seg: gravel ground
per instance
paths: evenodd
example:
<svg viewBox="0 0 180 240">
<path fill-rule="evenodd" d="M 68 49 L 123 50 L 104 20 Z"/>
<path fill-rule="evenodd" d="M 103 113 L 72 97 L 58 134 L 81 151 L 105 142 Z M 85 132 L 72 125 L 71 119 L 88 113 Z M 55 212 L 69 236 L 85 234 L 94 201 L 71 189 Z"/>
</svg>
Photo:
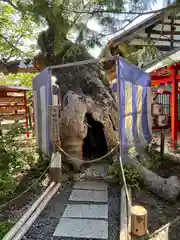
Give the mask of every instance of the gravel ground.
<svg viewBox="0 0 180 240">
<path fill-rule="evenodd" d="M 65 184 L 65 186 L 64 187 L 60 189 L 59 194 L 53 197 L 53 198 L 44 210 L 40 215 L 36 221 L 32 226 L 28 232 L 27 231 L 26 238 L 28 240 L 64 240 L 72 240 L 75 238 L 65 238 L 53 237 L 52 235 L 55 230 L 58 223 L 64 211 L 70 194 L 72 189 L 73 183 L 71 182 L 72 183 Z M 108 207 L 109 211 L 108 215 L 109 221 L 109 240 L 119 240 L 120 215 L 120 195 L 121 197 L 120 191 L 121 189 L 119 185 L 113 184 L 109 184 L 108 187 Z M 86 239 L 80 239 L 83 240 L 88 240 Z"/>
<path fill-rule="evenodd" d="M 174 219 L 179 216 L 180 216 L 180 198 L 178 199 L 176 203 L 173 204 L 161 199 L 154 194 L 145 189 L 142 189 L 137 195 L 133 197 L 133 205 L 137 205 L 136 204 L 144 206 L 147 209 L 148 213 L 148 229 L 150 233 L 154 233 L 153 232 Z M 168 161 L 159 171 L 158 169 L 158 174 L 159 174 L 164 177 L 168 177 L 173 175 L 177 175 L 180 179 L 180 165 L 170 161 Z M 179 221 L 169 229 L 168 234 L 169 236 L 168 240 L 176 240 L 180 239 L 180 226 L 179 228 L 180 221 Z"/>
<path fill-rule="evenodd" d="M 107 238 L 110 240 L 119 240 L 120 228 L 120 209 L 121 191 L 121 186 L 116 184 L 109 184 L 108 189 L 108 209 L 109 213 L 108 214 L 108 222 L 109 220 L 108 233 L 109 237 Z"/>
<path fill-rule="evenodd" d="M 31 240 L 48 240 L 53 239 L 52 235 L 54 232 L 56 227 L 59 222 L 60 218 L 62 215 L 64 211 L 73 186 L 73 182 L 66 182 L 68 183 L 64 183 L 57 193 L 48 204 L 46 207 L 34 223 L 30 229 L 25 235 L 26 239 Z"/>
</svg>

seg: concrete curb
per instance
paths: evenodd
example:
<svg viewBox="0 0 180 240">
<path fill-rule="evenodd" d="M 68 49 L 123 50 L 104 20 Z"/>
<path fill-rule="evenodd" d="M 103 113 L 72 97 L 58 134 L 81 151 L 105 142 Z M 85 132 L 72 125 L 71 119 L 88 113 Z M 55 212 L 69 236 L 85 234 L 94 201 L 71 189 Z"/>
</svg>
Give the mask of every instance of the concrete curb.
<svg viewBox="0 0 180 240">
<path fill-rule="evenodd" d="M 127 201 L 126 193 L 124 185 L 121 190 L 121 195 L 120 212 L 120 233 L 119 240 L 130 240 L 131 238 L 129 233 L 130 227 L 130 210 Z M 128 189 L 129 195 L 131 200 L 131 189 Z"/>
</svg>

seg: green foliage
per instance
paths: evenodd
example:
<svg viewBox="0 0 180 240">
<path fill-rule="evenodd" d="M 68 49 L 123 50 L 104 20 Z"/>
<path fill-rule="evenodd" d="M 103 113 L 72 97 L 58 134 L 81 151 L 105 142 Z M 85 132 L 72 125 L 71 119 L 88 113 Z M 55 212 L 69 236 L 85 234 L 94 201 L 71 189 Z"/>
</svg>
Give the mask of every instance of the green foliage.
<svg viewBox="0 0 180 240">
<path fill-rule="evenodd" d="M 157 149 L 160 146 L 157 144 L 157 140 L 155 137 L 152 142 L 148 145 L 147 149 L 147 155 L 146 164 L 148 165 L 144 166 L 152 170 L 158 170 L 167 160 L 164 156 L 162 160 L 159 150 L 158 152 Z M 128 186 L 135 190 L 139 190 L 140 187 L 143 186 L 143 183 L 139 172 L 129 164 L 124 164 L 123 167 L 126 180 Z M 123 184 L 122 172 L 121 170 L 120 163 L 118 162 L 114 162 L 109 169 L 109 174 L 111 178 L 114 182 L 119 184 Z M 142 156 L 136 154 L 135 149 L 131 148 L 129 152 L 129 156 L 130 154 L 133 162 L 133 159 L 135 159 L 141 163 L 143 162 L 144 165 L 144 159 L 141 161 L 140 157 Z"/>
<path fill-rule="evenodd" d="M 148 146 L 147 149 L 148 157 L 147 161 L 149 165 L 148 168 L 150 168 L 150 169 L 155 171 L 160 168 L 164 163 L 165 165 L 166 160 L 167 160 L 165 156 L 163 156 L 163 159 L 160 153 L 161 152 L 157 150 L 160 148 L 160 147 L 158 143 L 157 144 L 157 140 L 156 136 Z"/>
<path fill-rule="evenodd" d="M 11 86 L 21 86 L 30 88 L 30 91 L 28 93 L 28 97 L 32 97 L 32 79 L 38 74 L 30 73 L 19 73 L 15 74 L 8 74 L 7 76 L 1 75 L 0 76 L 0 85 Z"/>
<path fill-rule="evenodd" d="M 124 24 L 126 24 L 132 17 L 125 19 L 120 15 L 121 11 L 131 10 L 129 4 L 124 0 L 111 0 L 94 0 L 90 1 L 82 0 L 66 0 L 62 1 L 32 0 L 27 1 L 21 0 L 5 0 L 0 3 L 0 7 L 3 13 L 0 19 L 0 44 L 1 42 L 0 52 L 1 58 L 8 59 L 14 57 L 23 57 L 29 55 L 35 55 L 35 51 L 29 51 L 40 48 L 41 52 L 44 57 L 48 57 L 47 62 L 51 64 L 53 63 L 53 58 L 58 55 L 63 57 L 70 48 L 75 54 L 77 49 L 77 44 L 81 44 L 89 48 L 93 48 L 96 46 L 102 46 L 104 40 L 106 42 L 106 36 L 118 32 Z M 146 8 L 149 2 L 145 1 L 134 0 L 131 5 L 132 10 L 142 9 Z M 38 33 L 39 29 L 40 35 L 38 38 L 38 46 L 31 44 L 30 40 L 37 39 Z M 97 28 L 90 28 L 90 22 L 99 27 Z M 75 46 L 70 46 L 68 40 L 75 42 Z M 136 56 L 128 56 L 132 59 L 137 58 L 137 53 Z M 147 51 L 144 51 L 143 56 L 147 55 Z M 141 56 L 141 63 L 145 58 Z M 44 26 L 47 31 L 43 31 Z M 7 34 L 6 29 L 10 29 Z M 40 25 L 42 28 L 37 29 Z M 30 47 L 26 48 L 28 44 Z"/>
<path fill-rule="evenodd" d="M 78 43 L 88 46 L 93 47 L 95 44 L 100 45 L 101 43 L 100 38 L 118 30 L 121 22 L 117 13 L 120 13 L 125 7 L 126 1 L 124 0 L 117 1 L 117 0 L 110 1 L 104 0 L 94 0 L 90 1 L 82 0 L 75 0 L 71 1 L 67 0 L 63 1 L 54 1 L 40 0 L 36 1 L 34 0 L 26 1 L 22 0 L 14 1 L 9 0 L 8 3 L 10 4 L 1 3 L 4 8 L 4 11 L 7 19 L 11 19 L 11 14 L 14 15 L 14 14 L 18 15 L 18 19 L 17 24 L 13 26 L 13 20 L 9 28 L 12 24 L 14 30 L 11 35 L 18 33 L 16 29 L 19 25 L 19 33 L 23 32 L 26 36 L 37 36 L 37 31 L 35 31 L 36 25 L 37 27 L 39 23 L 44 24 L 48 27 L 54 29 L 53 39 L 50 43 L 53 47 L 53 51 L 55 55 L 60 54 L 63 49 L 64 43 L 67 39 L 74 39 Z M 89 23 L 92 19 L 96 24 L 100 26 L 99 30 L 89 29 Z M 40 47 L 42 51 L 42 41 Z M 21 42 L 18 40 L 21 45 L 22 41 Z M 50 37 L 50 34 L 47 35 Z M 20 47 L 18 44 L 18 48 Z"/>
<path fill-rule="evenodd" d="M 27 87 L 32 88 L 32 79 L 38 74 L 30 73 L 18 73 L 16 74 L 8 74 L 7 76 L 1 75 L 0 78 L 0 85 L 19 86 L 23 86 Z"/>
<path fill-rule="evenodd" d="M 33 47 L 27 47 L 27 46 L 26 42 L 37 37 L 37 33 L 34 31 L 38 24 L 34 22 L 31 16 L 32 15 L 27 14 L 23 15 L 20 11 L 14 8 L 10 5 L 3 2 L 0 2 L 0 57 L 3 61 L 7 61 L 11 58 L 15 57 L 16 58 L 26 56 L 33 56 L 34 54 L 34 49 L 31 48 Z"/>
<path fill-rule="evenodd" d="M 30 169 L 33 165 L 37 163 L 38 155 L 36 152 L 36 149 L 31 147 L 31 151 L 30 152 L 26 150 L 26 146 L 22 147 L 22 141 L 19 140 L 19 137 L 23 134 L 25 134 L 26 130 L 19 125 L 18 127 L 17 123 L 14 127 L 6 133 L 1 136 L 0 137 L 0 198 L 2 198 L 9 195 L 13 193 L 19 183 L 20 179 L 19 176 L 26 174 L 26 171 Z"/>
<path fill-rule="evenodd" d="M 140 176 L 138 172 L 134 171 L 134 170 L 130 165 L 126 164 L 123 165 L 124 169 L 124 172 L 127 184 L 127 185 L 133 189 L 139 189 L 141 183 L 140 178 Z M 120 184 L 123 184 L 123 180 L 121 168 L 119 163 L 117 162 L 115 163 L 113 163 L 109 169 L 109 176 L 112 178 L 113 182 Z"/>
<path fill-rule="evenodd" d="M 10 74 L 7 76 L 9 81 L 11 81 L 13 85 L 23 86 L 32 88 L 32 79 L 38 74 L 30 73 L 18 73 L 16 74 Z"/>
<path fill-rule="evenodd" d="M 7 221 L 0 221 L 0 239 L 2 239 L 5 234 L 12 228 L 13 224 Z"/>
</svg>

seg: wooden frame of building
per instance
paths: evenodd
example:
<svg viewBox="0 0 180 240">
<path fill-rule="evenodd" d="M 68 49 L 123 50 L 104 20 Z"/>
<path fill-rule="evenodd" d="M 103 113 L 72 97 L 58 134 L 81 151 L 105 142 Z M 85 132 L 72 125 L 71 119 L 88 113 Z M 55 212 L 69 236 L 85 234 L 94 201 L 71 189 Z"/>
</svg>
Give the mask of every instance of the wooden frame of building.
<svg viewBox="0 0 180 240">
<path fill-rule="evenodd" d="M 1 121 L 5 119 L 6 120 L 18 120 L 22 118 L 25 118 L 25 126 L 27 130 L 27 136 L 29 136 L 29 131 L 28 133 L 30 115 L 27 98 L 27 91 L 31 90 L 29 88 L 14 86 L 0 86 L 0 119 Z M 19 111 L 22 111 L 22 113 L 19 113 Z"/>
</svg>

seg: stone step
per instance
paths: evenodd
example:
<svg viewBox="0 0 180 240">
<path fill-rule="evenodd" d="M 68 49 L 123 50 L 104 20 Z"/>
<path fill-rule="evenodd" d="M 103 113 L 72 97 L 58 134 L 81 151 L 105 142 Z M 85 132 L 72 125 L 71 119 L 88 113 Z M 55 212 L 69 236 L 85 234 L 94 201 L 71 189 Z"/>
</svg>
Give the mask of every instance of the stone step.
<svg viewBox="0 0 180 240">
<path fill-rule="evenodd" d="M 101 205 L 83 204 L 68 204 L 66 207 L 66 208 L 62 217 L 65 218 L 84 218 L 92 219 L 108 219 L 108 205 L 106 204 Z"/>
<path fill-rule="evenodd" d="M 75 218 L 77 219 L 65 218 L 61 218 L 59 223 L 53 235 L 53 236 L 62 237 L 71 237 L 79 239 L 81 238 L 94 239 L 108 239 L 108 222 L 107 220 L 87 219 L 81 219 Z"/>
<path fill-rule="evenodd" d="M 97 202 L 101 203 L 106 202 L 104 203 L 108 202 L 108 195 L 107 191 L 88 190 L 73 189 L 69 199 L 70 201 L 87 202 Z"/>
<path fill-rule="evenodd" d="M 108 197 L 107 184 L 102 181 L 77 181 L 73 187 L 73 189 L 69 198 L 69 203 L 68 203 L 61 219 L 54 232 L 53 236 L 57 237 L 74 238 L 79 239 L 83 238 L 88 239 L 108 239 Z"/>
<path fill-rule="evenodd" d="M 94 190 L 103 191 L 107 191 L 107 184 L 103 181 L 90 181 L 86 180 L 88 181 L 77 181 L 74 186 L 73 188 L 75 189 L 86 190 Z"/>
</svg>

